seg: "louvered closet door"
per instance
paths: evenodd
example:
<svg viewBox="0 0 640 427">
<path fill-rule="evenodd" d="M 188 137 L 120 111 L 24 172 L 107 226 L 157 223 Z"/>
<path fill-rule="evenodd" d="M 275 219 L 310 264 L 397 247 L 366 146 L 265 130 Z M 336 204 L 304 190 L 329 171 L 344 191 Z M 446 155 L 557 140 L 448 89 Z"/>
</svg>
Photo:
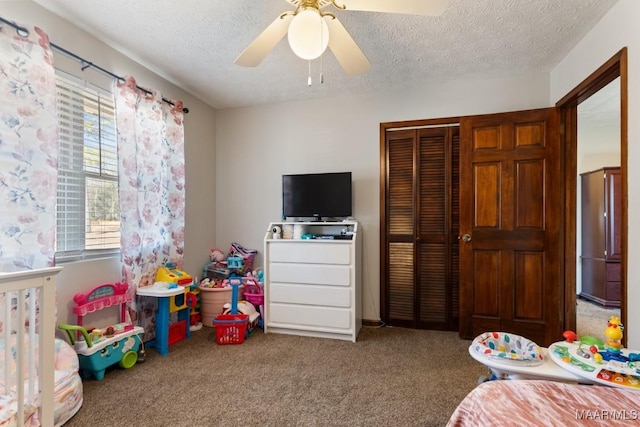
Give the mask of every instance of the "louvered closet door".
<svg viewBox="0 0 640 427">
<path fill-rule="evenodd" d="M 386 298 L 386 319 L 383 312 L 383 319 L 387 324 L 402 326 L 415 326 L 415 260 L 414 211 L 415 207 L 414 166 L 416 139 L 416 131 L 393 131 L 387 133 L 387 169 L 385 198 L 387 219 L 385 226 L 386 248 L 383 248 L 382 261 L 386 270 L 386 280 L 383 285 Z"/>
<path fill-rule="evenodd" d="M 382 249 L 384 266 L 382 270 L 383 284 L 383 320 L 392 325 L 420 328 L 457 330 L 458 320 L 458 212 L 459 140 L 457 126 L 419 129 L 388 131 L 386 137 L 386 184 L 384 189 L 383 236 L 385 243 Z"/>
</svg>

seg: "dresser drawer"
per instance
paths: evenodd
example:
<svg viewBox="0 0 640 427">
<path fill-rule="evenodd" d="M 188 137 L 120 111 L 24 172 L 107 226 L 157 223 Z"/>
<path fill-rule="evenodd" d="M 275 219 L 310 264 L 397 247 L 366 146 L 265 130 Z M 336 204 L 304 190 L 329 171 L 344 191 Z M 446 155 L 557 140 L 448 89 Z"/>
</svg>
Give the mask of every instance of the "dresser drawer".
<svg viewBox="0 0 640 427">
<path fill-rule="evenodd" d="M 351 266 L 337 265 L 299 264 L 281 263 L 270 263 L 269 268 L 268 279 L 269 283 L 277 283 L 310 284 L 336 286 L 342 286 L 346 287 L 350 286 Z"/>
<path fill-rule="evenodd" d="M 269 242 L 269 262 L 276 262 L 301 263 L 322 264 L 332 264 L 349 265 L 351 262 L 351 245 L 331 242 L 312 242 L 300 240 L 298 241 Z"/>
<path fill-rule="evenodd" d="M 349 308 L 351 304 L 350 289 L 341 287 L 326 287 L 310 285 L 303 285 L 305 286 L 276 283 L 271 282 L 269 289 L 269 299 L 270 303 L 288 303 L 335 307 Z"/>
<path fill-rule="evenodd" d="M 347 329 L 351 327 L 351 312 L 347 309 L 323 307 L 295 305 L 279 304 L 270 304 L 269 313 L 269 323 L 287 324 L 313 326 L 325 328 L 334 328 Z"/>
</svg>

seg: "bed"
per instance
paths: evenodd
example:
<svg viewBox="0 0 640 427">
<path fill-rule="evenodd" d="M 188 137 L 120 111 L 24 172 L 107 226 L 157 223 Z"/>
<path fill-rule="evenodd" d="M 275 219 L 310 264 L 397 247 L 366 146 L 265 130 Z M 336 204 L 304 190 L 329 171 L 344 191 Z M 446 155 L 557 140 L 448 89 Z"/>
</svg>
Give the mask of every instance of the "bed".
<svg viewBox="0 0 640 427">
<path fill-rule="evenodd" d="M 69 420 L 79 409 L 83 402 L 82 383 L 79 373 L 78 357 L 74 349 L 64 341 L 55 338 L 55 276 L 62 268 L 49 268 L 40 270 L 0 273 L 0 426 L 60 426 Z"/>
<path fill-rule="evenodd" d="M 481 383 L 464 398 L 450 418 L 447 427 L 463 427 L 490 426 L 495 427 L 520 425 L 543 426 L 580 426 L 595 425 L 618 426 L 640 425 L 640 391 L 596 385 L 583 385 L 541 380 L 501 380 Z"/>
</svg>

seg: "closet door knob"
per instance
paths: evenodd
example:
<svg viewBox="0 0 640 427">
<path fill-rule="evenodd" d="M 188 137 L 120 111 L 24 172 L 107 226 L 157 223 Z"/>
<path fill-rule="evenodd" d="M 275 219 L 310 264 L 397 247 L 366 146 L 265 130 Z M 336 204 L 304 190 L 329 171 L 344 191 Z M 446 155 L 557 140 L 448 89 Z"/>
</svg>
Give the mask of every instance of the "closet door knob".
<svg viewBox="0 0 640 427">
<path fill-rule="evenodd" d="M 461 239 L 464 243 L 468 243 L 471 242 L 472 238 L 471 235 L 467 234 L 464 234 L 461 238 Z"/>
</svg>

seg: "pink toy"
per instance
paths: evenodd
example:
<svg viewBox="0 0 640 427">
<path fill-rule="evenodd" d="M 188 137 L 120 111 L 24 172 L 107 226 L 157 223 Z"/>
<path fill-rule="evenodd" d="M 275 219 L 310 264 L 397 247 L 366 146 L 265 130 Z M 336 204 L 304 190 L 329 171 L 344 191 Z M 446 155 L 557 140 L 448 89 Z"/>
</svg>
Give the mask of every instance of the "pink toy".
<svg viewBox="0 0 640 427">
<path fill-rule="evenodd" d="M 223 262 L 225 259 L 225 255 L 223 252 L 216 248 L 212 248 L 211 252 L 210 253 L 210 260 L 213 262 Z"/>
<path fill-rule="evenodd" d="M 248 275 L 243 278 L 243 282 L 245 289 L 244 298 L 253 304 L 258 306 L 262 306 L 264 302 L 264 296 L 262 288 L 260 284 L 253 276 Z"/>
<path fill-rule="evenodd" d="M 72 309 L 73 314 L 77 315 L 77 325 L 82 327 L 82 319 L 86 314 L 97 311 L 109 306 L 120 305 L 120 322 L 125 322 L 125 317 L 126 303 L 132 300 L 132 296 L 127 293 L 128 284 L 118 282 L 113 284 L 104 284 L 98 286 L 86 293 L 76 293 L 73 299 L 76 305 Z"/>
</svg>

